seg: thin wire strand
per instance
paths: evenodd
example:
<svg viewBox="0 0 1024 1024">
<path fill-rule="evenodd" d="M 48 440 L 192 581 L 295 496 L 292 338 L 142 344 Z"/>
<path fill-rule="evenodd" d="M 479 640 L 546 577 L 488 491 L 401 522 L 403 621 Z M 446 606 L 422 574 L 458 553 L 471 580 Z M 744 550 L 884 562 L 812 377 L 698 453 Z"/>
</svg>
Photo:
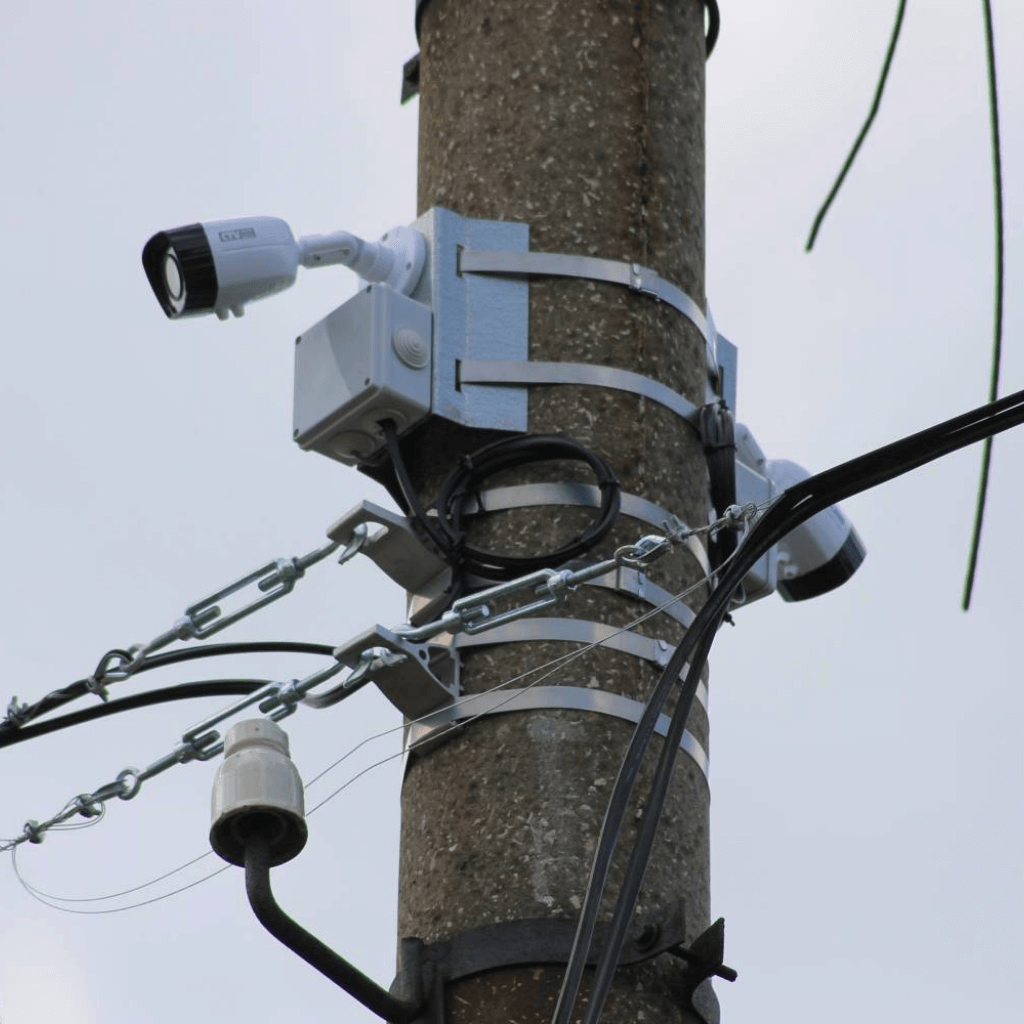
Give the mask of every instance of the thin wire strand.
<svg viewBox="0 0 1024 1024">
<path fill-rule="evenodd" d="M 545 673 L 524 688 L 528 689 L 537 685 L 565 666 L 612 639 L 655 616 L 696 591 L 713 579 L 713 575 L 706 575 L 694 584 L 615 630 L 606 637 L 586 644 L 575 650 L 543 663 L 477 694 L 466 695 L 453 702 L 453 707 L 463 707 L 480 698 L 497 692 L 540 672 Z M 340 765 L 360 749 L 373 741 L 381 739 L 432 717 L 433 711 L 418 718 L 367 737 L 306 783 L 307 789 Z M 452 728 L 461 728 L 480 716 L 452 723 Z M 712 527 L 707 527 L 693 533 L 704 532 Z"/>
<path fill-rule="evenodd" d="M 1004 293 L 1004 231 L 1001 147 L 995 57 L 993 20 L 990 0 L 983 0 L 985 28 L 991 139 L 995 233 L 995 299 L 992 362 L 988 402 L 994 402 L 998 395 L 1001 360 Z M 969 610 L 975 580 L 988 487 L 993 439 L 989 436 L 983 443 L 976 509 L 962 599 L 962 611 Z"/>
<path fill-rule="evenodd" d="M 18 881 L 32 897 L 53 909 L 80 914 L 109 914 L 146 906 L 186 891 L 222 873 L 232 865 L 227 865 L 193 882 L 150 899 L 115 908 L 100 910 L 81 910 L 59 904 L 101 902 L 119 898 L 145 889 L 162 881 L 212 855 L 212 851 L 208 851 L 151 880 L 120 892 L 94 897 L 63 897 L 48 893 L 33 886 L 25 879 L 17 865 L 16 846 L 11 846 L 12 862 Z M 467 695 L 455 702 L 455 706 L 464 706 L 479 698 L 500 690 L 539 672 L 544 673 L 523 688 L 528 689 L 546 680 L 573 661 L 599 646 L 671 607 L 708 583 L 714 577 L 705 576 L 692 585 L 603 638 L 526 671 L 478 694 Z M 400 750 L 362 769 L 307 811 L 313 814 L 369 772 L 403 756 L 406 751 Z M 304 785 L 306 790 L 369 743 L 405 729 L 407 725 L 403 724 L 365 738 Z M 452 724 L 440 734 L 464 727 L 494 711 L 492 710 Z M 101 815 L 81 824 L 60 826 L 64 828 L 88 827 L 99 822 Z M 697 534 L 709 533 L 713 525 L 692 531 Z M 511 694 L 498 708 L 516 699 L 519 694 Z M 429 718 L 429 714 L 407 724 L 414 724 Z"/>
<path fill-rule="evenodd" d="M 906 0 L 900 0 L 892 33 L 870 111 L 837 178 L 814 220 L 805 248 L 806 253 L 811 251 L 823 221 L 845 180 L 878 112 L 897 44 L 905 12 Z"/>
<path fill-rule="evenodd" d="M 464 706 L 476 698 L 494 693 L 543 669 L 548 669 L 545 673 L 526 685 L 523 689 L 529 689 L 548 679 L 567 664 L 634 626 L 661 612 L 704 585 L 712 577 L 708 576 L 627 624 L 600 641 L 591 642 L 577 650 L 500 683 L 486 691 L 468 696 L 454 706 Z M 308 813 L 313 813 L 346 789 L 359 778 L 376 768 L 404 755 L 403 750 L 386 757 L 363 769 L 313 807 Z M 442 736 L 473 723 L 512 702 L 519 696 L 518 691 L 487 710 L 463 720 L 452 722 L 437 735 Z M 403 725 L 379 734 L 371 739 L 380 738 L 407 726 Z M 350 755 L 346 755 L 319 775 L 318 779 Z M 429 714 L 407 724 L 414 724 L 429 718 Z"/>
<path fill-rule="evenodd" d="M 19 881 L 32 898 L 54 909 L 62 912 L 83 915 L 101 915 L 117 913 L 135 909 L 156 903 L 191 889 L 225 872 L 234 865 L 227 864 L 217 870 L 181 887 L 148 899 L 120 907 L 88 910 L 62 906 L 43 898 L 24 880 L 17 863 L 17 847 L 11 850 L 13 869 Z"/>
<path fill-rule="evenodd" d="M 99 896 L 85 897 L 63 897 L 41 890 L 22 878 L 22 885 L 31 892 L 46 899 L 61 903 L 88 903 L 108 901 L 130 895 L 150 887 L 184 870 L 209 856 L 214 856 L 211 849 L 196 857 L 161 875 L 139 885 L 114 893 Z"/>
</svg>

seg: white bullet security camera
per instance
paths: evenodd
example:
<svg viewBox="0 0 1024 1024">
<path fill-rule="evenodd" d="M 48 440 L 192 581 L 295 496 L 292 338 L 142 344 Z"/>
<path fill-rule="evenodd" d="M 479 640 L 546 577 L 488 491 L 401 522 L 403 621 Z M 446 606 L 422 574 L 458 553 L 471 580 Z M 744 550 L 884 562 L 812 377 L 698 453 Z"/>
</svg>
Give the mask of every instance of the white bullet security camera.
<svg viewBox="0 0 1024 1024">
<path fill-rule="evenodd" d="M 377 242 L 367 242 L 345 231 L 295 238 L 286 222 L 277 217 L 252 217 L 191 224 L 155 234 L 146 244 L 141 255 L 144 269 L 161 307 L 169 318 L 215 313 L 223 321 L 231 314 L 241 316 L 247 303 L 279 292 L 293 285 L 299 266 L 312 267 L 341 264 L 349 267 L 368 283 L 383 283 L 406 296 L 413 291 L 422 272 L 426 251 L 425 239 L 416 230 L 403 226 L 394 227 Z"/>
</svg>

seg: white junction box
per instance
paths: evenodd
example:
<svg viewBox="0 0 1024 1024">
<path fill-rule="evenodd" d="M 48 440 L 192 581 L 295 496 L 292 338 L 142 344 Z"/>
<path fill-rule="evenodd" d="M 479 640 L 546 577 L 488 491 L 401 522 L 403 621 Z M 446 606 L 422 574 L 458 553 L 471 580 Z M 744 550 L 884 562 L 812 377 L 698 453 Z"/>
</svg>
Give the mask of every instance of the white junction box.
<svg viewBox="0 0 1024 1024">
<path fill-rule="evenodd" d="M 370 285 L 296 339 L 293 437 L 303 450 L 313 450 L 347 464 L 359 464 L 384 445 L 379 422 L 392 419 L 400 435 L 430 413 L 432 374 L 432 316 L 430 308 L 381 284 Z"/>
<path fill-rule="evenodd" d="M 461 384 L 458 370 L 463 359 L 520 362 L 528 358 L 528 282 L 523 278 L 459 272 L 459 255 L 463 249 L 526 252 L 529 246 L 529 228 L 524 224 L 467 219 L 441 208 L 432 208 L 411 226 L 425 240 L 425 264 L 410 298 L 383 284 L 371 284 L 300 336 L 296 344 L 293 437 L 301 447 L 353 466 L 375 461 L 385 444 L 378 423 L 391 418 L 400 436 L 430 414 L 472 428 L 509 431 L 527 430 L 527 388 L 517 385 Z"/>
</svg>

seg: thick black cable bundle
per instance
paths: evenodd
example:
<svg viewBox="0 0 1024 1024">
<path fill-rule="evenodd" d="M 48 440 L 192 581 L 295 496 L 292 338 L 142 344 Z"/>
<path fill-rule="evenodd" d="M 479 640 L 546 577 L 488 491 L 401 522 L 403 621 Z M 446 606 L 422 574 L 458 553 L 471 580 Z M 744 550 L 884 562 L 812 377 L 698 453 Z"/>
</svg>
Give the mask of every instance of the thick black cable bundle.
<svg viewBox="0 0 1024 1024">
<path fill-rule="evenodd" d="M 492 581 L 506 581 L 539 569 L 561 565 L 588 552 L 608 534 L 618 517 L 620 506 L 620 486 L 610 467 L 597 455 L 575 440 L 558 435 L 519 435 L 492 443 L 461 459 L 460 465 L 443 481 L 436 503 L 437 517 L 430 516 L 419 499 L 408 472 L 393 423 L 388 421 L 381 424 L 394 470 L 408 508 L 429 538 L 452 565 L 457 575 L 470 574 Z M 578 536 L 558 549 L 527 556 L 506 555 L 474 548 L 466 544 L 464 520 L 466 506 L 478 493 L 483 482 L 499 472 L 538 462 L 567 460 L 584 462 L 593 471 L 602 499 L 597 518 Z"/>
<path fill-rule="evenodd" d="M 223 679 L 188 683 L 155 689 L 96 705 L 40 722 L 23 726 L 19 729 L 0 733 L 0 748 L 9 746 L 101 718 L 145 707 L 177 701 L 203 698 L 247 695 L 267 684 L 269 680 L 253 679 Z"/>
<path fill-rule="evenodd" d="M 10 735 L 23 733 L 28 723 L 81 697 L 102 691 L 104 673 L 111 668 L 110 661 L 117 659 L 120 664 L 116 667 L 129 668 L 130 675 L 181 662 L 217 656 L 256 653 L 300 653 L 330 656 L 334 653 L 332 645 L 287 641 L 262 641 L 213 644 L 155 654 L 133 663 L 130 652 L 116 649 L 107 652 L 100 661 L 93 675 L 52 692 L 33 704 L 19 708 L 16 720 L 0 721 L 0 747 L 16 741 L 7 739 Z"/>
<path fill-rule="evenodd" d="M 671 721 L 647 801 L 638 839 L 628 863 L 607 937 L 597 965 L 583 1024 L 598 1023 L 613 978 L 653 844 L 682 733 L 710 648 L 733 594 L 752 565 L 792 529 L 839 501 L 901 475 L 949 453 L 1024 422 L 1024 390 L 842 464 L 799 483 L 784 492 L 746 537 L 659 678 L 627 749 L 603 822 L 571 954 L 552 1024 L 570 1024 L 613 855 L 636 780 L 657 721 L 686 662 L 690 666 Z"/>
</svg>

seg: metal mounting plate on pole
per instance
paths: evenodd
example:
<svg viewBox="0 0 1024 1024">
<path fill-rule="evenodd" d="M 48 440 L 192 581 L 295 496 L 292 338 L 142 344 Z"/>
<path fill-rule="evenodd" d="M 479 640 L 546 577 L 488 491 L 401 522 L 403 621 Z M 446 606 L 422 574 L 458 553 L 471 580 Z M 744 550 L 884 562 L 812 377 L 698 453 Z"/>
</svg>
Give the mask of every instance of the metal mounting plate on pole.
<svg viewBox="0 0 1024 1024">
<path fill-rule="evenodd" d="M 428 253 L 423 275 L 412 297 L 433 309 L 435 334 L 431 412 L 469 427 L 523 432 L 527 430 L 527 391 L 521 386 L 464 386 L 458 380 L 458 365 L 466 359 L 510 361 L 528 360 L 528 284 L 526 280 L 459 273 L 460 249 L 497 249 L 526 252 L 529 247 L 529 225 L 521 223 L 491 221 L 463 218 L 441 207 L 434 207 L 411 225 L 428 239 Z"/>
</svg>

